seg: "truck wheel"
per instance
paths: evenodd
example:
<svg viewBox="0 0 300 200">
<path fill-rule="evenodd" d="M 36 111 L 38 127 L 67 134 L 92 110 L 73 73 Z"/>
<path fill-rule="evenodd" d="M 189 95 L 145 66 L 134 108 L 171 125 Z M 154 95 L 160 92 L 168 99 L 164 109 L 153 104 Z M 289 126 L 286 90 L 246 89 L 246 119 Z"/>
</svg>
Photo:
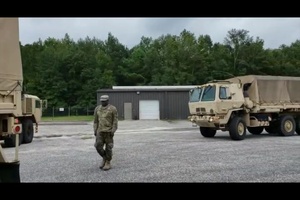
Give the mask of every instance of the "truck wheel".
<svg viewBox="0 0 300 200">
<path fill-rule="evenodd" d="M 33 123 L 31 119 L 25 119 L 22 124 L 22 128 L 23 132 L 22 131 L 23 137 L 23 143 L 31 143 L 33 139 L 34 132 L 33 127 Z"/>
<path fill-rule="evenodd" d="M 229 127 L 229 133 L 232 140 L 243 140 L 245 138 L 246 134 L 246 127 L 245 123 L 242 119 L 241 117 L 235 116 L 231 121 Z"/>
<path fill-rule="evenodd" d="M 276 128 L 272 126 L 268 126 L 270 127 L 265 127 L 265 131 L 270 134 L 275 134 L 276 132 Z"/>
<path fill-rule="evenodd" d="M 247 128 L 250 133 L 254 135 L 258 135 L 262 133 L 264 128 L 262 127 L 249 127 Z"/>
<path fill-rule="evenodd" d="M 208 127 L 200 127 L 200 132 L 202 135 L 202 136 L 210 138 L 214 137 L 216 133 L 216 130 L 213 129 Z"/>
<path fill-rule="evenodd" d="M 12 135 L 4 137 L 4 146 L 7 147 L 15 147 L 16 145 L 15 146 L 16 142 L 16 136 L 17 135 L 13 134 Z M 19 134 L 19 144 L 20 146 L 23 142 L 23 134 Z"/>
<path fill-rule="evenodd" d="M 278 131 L 279 135 L 285 136 L 289 136 L 294 135 L 295 129 L 296 129 L 296 125 L 295 121 L 293 117 L 289 115 L 285 115 L 280 118 L 279 130 Z"/>
<path fill-rule="evenodd" d="M 265 127 L 265 131 L 270 134 L 274 134 L 278 133 L 279 127 L 278 129 L 279 125 L 279 121 L 273 121 L 272 123 L 271 121 L 268 127 Z"/>
<path fill-rule="evenodd" d="M 300 117 L 297 117 L 295 120 L 296 125 L 296 129 L 295 130 L 298 135 L 300 135 Z"/>
</svg>

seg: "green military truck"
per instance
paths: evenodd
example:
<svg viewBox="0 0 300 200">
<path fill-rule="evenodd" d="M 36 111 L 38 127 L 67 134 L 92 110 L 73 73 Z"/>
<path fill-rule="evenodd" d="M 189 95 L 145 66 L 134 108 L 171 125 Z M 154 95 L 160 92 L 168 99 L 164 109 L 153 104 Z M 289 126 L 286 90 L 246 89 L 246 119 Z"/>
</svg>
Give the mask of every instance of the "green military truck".
<svg viewBox="0 0 300 200">
<path fill-rule="evenodd" d="M 9 177 L 7 170 L 12 169 L 12 166 L 19 166 L 17 165 L 9 165 L 12 163 L 18 163 L 18 146 L 23 143 L 31 143 L 33 139 L 34 133 L 38 131 L 38 123 L 40 122 L 42 114 L 42 101 L 36 96 L 23 93 L 23 74 L 19 38 L 19 23 L 18 18 L 0 18 L 0 143 L 1 141 L 0 150 L 0 182 L 5 182 Z M 12 162 L 4 155 L 4 151 L 2 145 L 5 147 L 16 147 L 16 155 L 14 161 Z"/>
<path fill-rule="evenodd" d="M 203 137 L 215 137 L 217 130 L 228 131 L 229 135 L 232 140 L 242 140 L 245 138 L 247 131 L 252 134 L 257 135 L 261 134 L 264 130 L 268 133 L 273 134 L 278 134 L 284 136 L 290 136 L 296 133 L 300 135 L 300 94 L 298 91 L 300 87 L 300 77 L 278 76 L 245 75 L 247 76 L 240 76 L 224 80 L 215 80 L 194 88 L 189 93 L 190 97 L 188 103 L 190 114 L 188 118 L 192 123 L 198 126 Z"/>
</svg>

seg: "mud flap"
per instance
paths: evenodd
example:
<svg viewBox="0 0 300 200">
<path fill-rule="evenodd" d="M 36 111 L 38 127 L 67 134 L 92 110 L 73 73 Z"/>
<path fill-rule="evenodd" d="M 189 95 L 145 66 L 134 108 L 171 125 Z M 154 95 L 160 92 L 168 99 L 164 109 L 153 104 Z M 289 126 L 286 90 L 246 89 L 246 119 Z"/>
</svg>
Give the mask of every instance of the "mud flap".
<svg viewBox="0 0 300 200">
<path fill-rule="evenodd" d="M 19 172 L 20 166 L 19 168 L 20 164 L 21 163 L 18 161 L 13 162 L 9 162 L 1 163 L 0 161 L 0 183 L 6 183 L 4 182 L 11 183 L 20 183 L 20 170 Z"/>
</svg>

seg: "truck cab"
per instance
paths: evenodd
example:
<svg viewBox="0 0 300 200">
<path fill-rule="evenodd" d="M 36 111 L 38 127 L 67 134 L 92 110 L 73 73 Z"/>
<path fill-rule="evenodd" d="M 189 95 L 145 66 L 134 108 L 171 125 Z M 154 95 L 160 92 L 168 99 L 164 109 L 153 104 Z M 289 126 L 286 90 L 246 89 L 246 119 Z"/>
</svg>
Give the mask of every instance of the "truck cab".
<svg viewBox="0 0 300 200">
<path fill-rule="evenodd" d="M 31 143 L 34 137 L 34 133 L 38 133 L 38 125 L 41 120 L 42 113 L 42 109 L 43 101 L 38 97 L 34 95 L 24 94 L 18 99 L 19 93 L 15 92 L 11 92 L 18 98 L 15 98 L 17 103 L 13 104 L 16 105 L 11 110 L 6 112 L 8 114 L 0 114 L 0 140 L 4 140 L 4 147 L 12 147 L 16 146 L 16 134 L 19 134 L 19 138 L 18 145 L 24 144 Z M 21 110 L 21 112 L 18 111 Z"/>
<path fill-rule="evenodd" d="M 247 89 L 246 84 L 242 84 L 241 82 L 234 82 L 227 80 L 215 80 L 194 88 L 190 90 L 189 95 L 189 103 L 188 103 L 190 115 L 188 118 L 192 123 L 199 126 L 200 132 L 204 137 L 214 137 L 217 130 L 229 131 L 230 135 L 233 140 L 240 140 L 244 139 L 246 132 L 246 127 L 250 124 L 248 111 L 253 108 L 253 102 L 250 100 L 246 90 Z"/>
<path fill-rule="evenodd" d="M 226 129 L 225 125 L 226 125 L 228 121 L 230 116 L 228 114 L 233 110 L 240 109 L 243 105 L 245 101 L 242 88 L 240 83 L 232 83 L 228 81 L 212 81 L 208 83 L 195 88 L 191 89 L 189 95 L 189 110 L 191 114 L 189 118 L 191 122 L 203 127 L 208 127 L 220 129 Z"/>
</svg>

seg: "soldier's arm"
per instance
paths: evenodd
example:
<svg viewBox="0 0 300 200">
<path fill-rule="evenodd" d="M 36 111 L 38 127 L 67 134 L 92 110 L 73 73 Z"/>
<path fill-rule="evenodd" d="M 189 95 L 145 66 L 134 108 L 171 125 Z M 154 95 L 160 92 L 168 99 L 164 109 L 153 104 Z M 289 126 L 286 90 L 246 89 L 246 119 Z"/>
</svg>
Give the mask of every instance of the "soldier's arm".
<svg viewBox="0 0 300 200">
<path fill-rule="evenodd" d="M 98 127 L 98 119 L 97 112 L 98 106 L 97 106 L 94 111 L 94 124 L 93 125 L 94 133 L 96 136 L 96 132 Z"/>
<path fill-rule="evenodd" d="M 118 128 L 118 113 L 116 108 L 114 108 L 112 112 L 113 116 L 113 122 L 112 133 L 114 133 Z"/>
</svg>

